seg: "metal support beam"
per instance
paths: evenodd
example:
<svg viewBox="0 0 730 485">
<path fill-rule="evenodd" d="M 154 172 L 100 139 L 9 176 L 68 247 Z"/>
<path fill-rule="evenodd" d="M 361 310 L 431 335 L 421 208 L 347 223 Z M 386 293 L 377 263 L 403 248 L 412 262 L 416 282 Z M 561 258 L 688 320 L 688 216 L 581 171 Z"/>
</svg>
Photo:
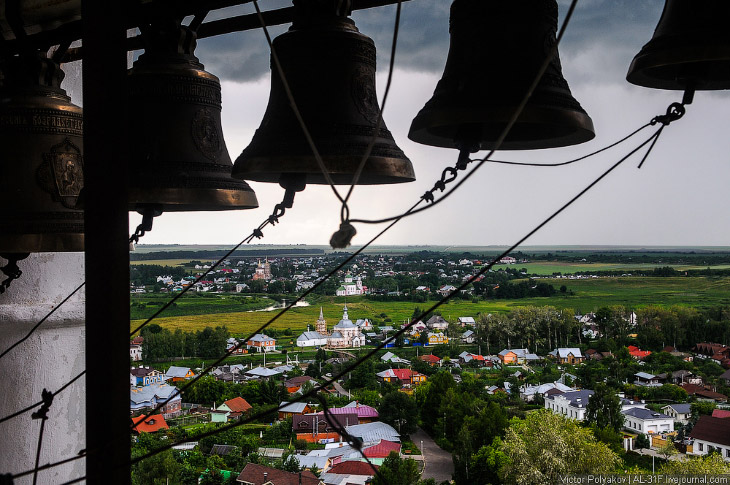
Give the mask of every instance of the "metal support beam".
<svg viewBox="0 0 730 485">
<path fill-rule="evenodd" d="M 83 76 L 85 209 L 86 327 L 86 413 L 87 484 L 129 484 L 130 439 L 128 363 L 129 359 L 129 264 L 127 190 L 127 145 L 132 141 L 127 138 L 126 70 L 127 66 L 125 14 L 125 2 L 114 1 L 82 0 L 84 58 L 82 67 Z M 104 426 L 98 424 L 100 406 L 104 411 Z"/>
</svg>

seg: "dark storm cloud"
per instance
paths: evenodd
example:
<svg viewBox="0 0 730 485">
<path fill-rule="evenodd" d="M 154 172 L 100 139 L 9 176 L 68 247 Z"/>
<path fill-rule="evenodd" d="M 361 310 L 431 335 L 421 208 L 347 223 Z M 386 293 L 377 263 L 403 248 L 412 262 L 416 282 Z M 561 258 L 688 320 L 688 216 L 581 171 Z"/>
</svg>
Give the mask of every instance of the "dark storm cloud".
<svg viewBox="0 0 730 485">
<path fill-rule="evenodd" d="M 566 61 L 590 51 L 592 55 L 600 55 L 608 75 L 599 72 L 583 71 L 572 75 L 581 77 L 581 81 L 622 81 L 631 59 L 651 37 L 664 5 L 663 0 L 580 0 L 560 48 L 561 56 Z M 449 45 L 448 20 L 451 2 L 447 0 L 412 0 L 403 3 L 396 63 L 399 69 L 440 73 L 444 67 Z M 224 35 L 200 41 L 197 53 L 207 69 L 225 80 L 243 82 L 257 79 L 269 72 L 269 51 L 262 31 L 253 31 Z M 378 49 L 378 72 L 387 69 L 393 34 L 395 6 L 355 11 L 353 18 L 360 31 L 374 40 Z M 253 7 L 249 4 L 243 6 L 212 13 L 207 20 L 229 16 L 253 13 Z M 291 5 L 288 0 L 272 0 L 259 2 L 264 10 Z M 570 0 L 559 0 L 561 20 L 570 5 Z M 284 32 L 288 26 L 279 26 L 270 28 L 272 37 Z M 485 29 L 489 25 L 485 18 Z"/>
</svg>

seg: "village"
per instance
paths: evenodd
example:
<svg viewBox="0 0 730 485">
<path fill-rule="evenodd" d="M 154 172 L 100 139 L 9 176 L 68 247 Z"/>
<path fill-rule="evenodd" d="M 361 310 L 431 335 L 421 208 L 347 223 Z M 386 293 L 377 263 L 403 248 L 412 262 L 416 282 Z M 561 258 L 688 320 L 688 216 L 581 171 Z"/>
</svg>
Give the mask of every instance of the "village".
<svg viewBox="0 0 730 485">
<path fill-rule="evenodd" d="M 260 477 L 278 477 L 276 483 L 366 484 L 378 477 L 378 470 L 414 470 L 417 483 L 439 483 L 460 477 L 476 457 L 464 454 L 458 434 L 476 430 L 453 399 L 461 393 L 485 403 L 498 403 L 504 424 L 493 436 L 485 437 L 482 448 L 492 450 L 492 439 L 504 435 L 508 418 L 520 419 L 540 409 L 576 423 L 593 426 L 594 434 L 613 447 L 611 453 L 624 457 L 637 455 L 669 462 L 682 457 L 718 456 L 730 463 L 730 346 L 698 341 L 680 351 L 669 345 L 651 352 L 634 345 L 613 345 L 613 352 L 605 344 L 621 336 L 614 329 L 622 328 L 635 338 L 645 313 L 624 312 L 607 327 L 604 312 L 571 316 L 582 337 L 581 343 L 537 354 L 535 345 L 503 348 L 490 355 L 488 332 L 497 332 L 491 315 L 461 316 L 449 321 L 436 313 L 424 321 L 406 322 L 408 331 L 397 337 L 393 336 L 402 326 L 374 326 L 369 315 L 351 315 L 346 303 L 336 324 L 328 324 L 322 309 L 310 328 L 284 344 L 261 332 L 246 340 L 230 336 L 225 341 L 225 351 L 251 362 L 220 365 L 181 395 L 177 390 L 201 372 L 202 368 L 140 364 L 145 354 L 144 336 L 130 342 L 130 410 L 139 442 L 150 443 L 143 435 L 191 437 L 175 448 L 183 463 L 193 459 L 205 464 L 205 472 L 198 477 L 202 483 L 260 483 Z M 329 379 L 377 344 L 384 347 L 375 358 L 335 382 Z M 196 431 L 243 421 L 249 423 L 212 438 L 194 439 Z M 266 418 L 248 421 L 251 416 L 264 414 Z M 514 341 L 526 342 L 513 333 Z"/>
</svg>

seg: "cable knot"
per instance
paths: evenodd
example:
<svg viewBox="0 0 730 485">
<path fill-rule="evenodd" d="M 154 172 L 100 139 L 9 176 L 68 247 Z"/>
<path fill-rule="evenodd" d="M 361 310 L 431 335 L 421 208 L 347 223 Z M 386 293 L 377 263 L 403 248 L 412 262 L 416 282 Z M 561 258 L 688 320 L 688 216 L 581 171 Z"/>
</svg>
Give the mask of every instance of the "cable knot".
<svg viewBox="0 0 730 485">
<path fill-rule="evenodd" d="M 426 191 L 420 198 L 427 202 L 434 202 L 434 196 L 432 192 L 433 191 Z"/>
<path fill-rule="evenodd" d="M 434 185 L 434 189 L 432 190 L 436 190 L 437 189 L 443 192 L 445 189 L 445 182 L 441 180 L 438 180 Z"/>
<path fill-rule="evenodd" d="M 672 122 L 678 120 L 684 116 L 686 109 L 684 105 L 677 102 L 673 102 L 667 109 L 666 113 L 663 115 L 659 115 L 655 117 L 651 120 L 651 125 L 655 125 L 660 122 L 662 125 L 667 126 Z"/>
<path fill-rule="evenodd" d="M 263 233 L 260 228 L 255 228 L 252 233 L 254 237 L 258 238 L 259 239 L 263 238 Z"/>
<path fill-rule="evenodd" d="M 53 392 L 49 391 L 45 387 L 42 391 L 42 399 L 43 403 L 40 409 L 31 415 L 32 419 L 41 419 L 45 420 L 48 419 L 47 414 L 53 402 L 54 396 Z"/>
<path fill-rule="evenodd" d="M 330 244 L 333 249 L 341 249 L 345 248 L 351 244 L 351 240 L 356 233 L 356 229 L 347 221 L 345 221 L 340 224 L 339 230 L 335 232 L 332 236 L 330 240 Z"/>
</svg>

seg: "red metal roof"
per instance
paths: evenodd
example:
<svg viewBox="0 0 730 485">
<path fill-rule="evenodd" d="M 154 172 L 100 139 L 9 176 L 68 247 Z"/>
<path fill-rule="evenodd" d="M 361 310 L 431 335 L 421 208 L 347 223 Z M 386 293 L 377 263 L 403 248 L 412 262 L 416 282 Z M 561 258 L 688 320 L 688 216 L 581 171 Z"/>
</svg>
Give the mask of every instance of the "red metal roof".
<svg viewBox="0 0 730 485">
<path fill-rule="evenodd" d="M 400 443 L 393 442 L 386 440 L 381 440 L 378 444 L 364 449 L 363 451 L 366 457 L 371 458 L 385 458 L 393 451 L 400 453 L 400 449 L 401 447 Z"/>
<path fill-rule="evenodd" d="M 420 360 L 431 363 L 437 363 L 441 361 L 441 359 L 434 355 L 430 354 L 428 355 L 424 355 L 419 357 Z"/>
<path fill-rule="evenodd" d="M 169 427 L 161 414 L 148 416 L 144 415 L 132 418 L 133 423 L 136 425 L 135 430 L 138 432 L 144 432 L 149 433 L 157 431 L 161 429 L 169 429 Z"/>
<path fill-rule="evenodd" d="M 349 475 L 358 475 L 373 476 L 378 467 L 361 461 L 346 461 L 337 464 L 327 471 L 327 473 Z"/>
<path fill-rule="evenodd" d="M 271 483 L 275 485 L 317 485 L 321 482 L 311 471 L 307 470 L 300 473 L 292 473 L 252 463 L 248 463 L 238 477 L 236 481 L 258 485 L 262 485 L 266 483 Z"/>
<path fill-rule="evenodd" d="M 234 398 L 224 402 L 231 410 L 233 412 L 237 412 L 244 413 L 253 407 L 243 398 L 239 396 L 239 397 Z"/>
<path fill-rule="evenodd" d="M 714 409 L 712 415 L 712 417 L 717 418 L 730 418 L 730 411 L 728 410 Z"/>
</svg>

